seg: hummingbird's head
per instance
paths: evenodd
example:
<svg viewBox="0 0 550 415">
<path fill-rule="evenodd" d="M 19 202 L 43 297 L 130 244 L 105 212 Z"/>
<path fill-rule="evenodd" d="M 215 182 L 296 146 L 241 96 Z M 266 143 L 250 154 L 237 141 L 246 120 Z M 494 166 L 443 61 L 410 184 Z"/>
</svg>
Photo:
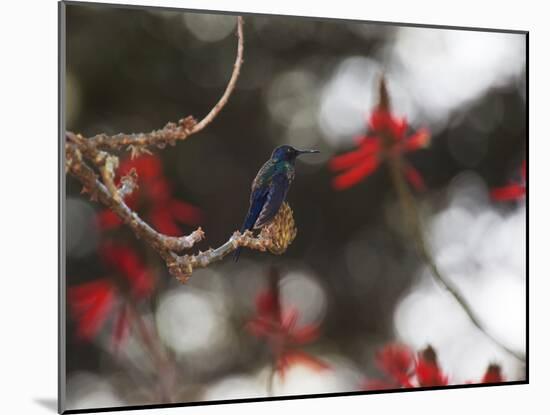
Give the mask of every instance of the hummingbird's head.
<svg viewBox="0 0 550 415">
<path fill-rule="evenodd" d="M 283 161 L 294 162 L 297 157 L 303 154 L 319 153 L 319 150 L 299 150 L 289 145 L 282 145 L 275 148 L 271 156 L 271 159 L 276 162 L 279 161 Z"/>
</svg>

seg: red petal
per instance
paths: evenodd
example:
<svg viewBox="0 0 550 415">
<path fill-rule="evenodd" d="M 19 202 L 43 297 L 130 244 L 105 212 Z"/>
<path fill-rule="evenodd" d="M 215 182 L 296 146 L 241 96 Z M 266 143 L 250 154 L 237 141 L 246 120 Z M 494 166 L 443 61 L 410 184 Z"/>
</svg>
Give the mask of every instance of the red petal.
<svg viewBox="0 0 550 415">
<path fill-rule="evenodd" d="M 414 356 L 412 351 L 407 346 L 400 344 L 389 344 L 376 354 L 376 363 L 380 369 L 395 380 L 395 381 L 404 386 L 408 386 L 411 369 L 414 361 Z"/>
<path fill-rule="evenodd" d="M 484 376 L 482 380 L 482 383 L 499 383 L 504 381 L 504 378 L 502 377 L 501 370 L 500 366 L 496 364 L 493 364 L 489 365 Z"/>
<path fill-rule="evenodd" d="M 379 140 L 377 138 L 367 137 L 363 137 L 363 140 L 360 144 L 360 146 L 357 150 L 337 156 L 331 159 L 329 166 L 333 171 L 339 171 L 350 168 L 359 163 L 364 159 L 368 158 L 378 152 L 380 148 Z"/>
<path fill-rule="evenodd" d="M 490 193 L 492 199 L 498 201 L 506 201 L 517 200 L 523 197 L 526 191 L 525 186 L 518 184 L 510 184 L 510 185 L 498 188 L 492 189 Z"/>
<path fill-rule="evenodd" d="M 319 337 L 319 327 L 316 325 L 306 325 L 298 329 L 294 329 L 291 333 L 291 339 L 294 344 L 299 345 L 306 344 L 311 342 L 315 340 Z"/>
<path fill-rule="evenodd" d="M 100 249 L 100 254 L 104 262 L 126 276 L 134 276 L 139 274 L 144 271 L 145 268 L 141 261 L 134 251 L 127 247 L 104 244 Z"/>
<path fill-rule="evenodd" d="M 394 121 L 392 125 L 391 126 L 391 131 L 396 141 L 398 141 L 402 140 L 407 130 L 408 126 L 407 122 L 405 118 L 400 118 L 402 119 L 394 119 Z"/>
<path fill-rule="evenodd" d="M 112 337 L 112 343 L 114 351 L 117 352 L 127 336 L 129 331 L 129 315 L 127 306 L 123 304 L 122 308 L 118 314 L 114 327 Z"/>
<path fill-rule="evenodd" d="M 171 214 L 164 209 L 160 206 L 151 211 L 150 215 L 150 219 L 152 224 L 156 230 L 164 234 L 171 236 L 176 236 L 181 235 L 182 231 L 174 220 Z"/>
<path fill-rule="evenodd" d="M 267 290 L 259 293 L 256 297 L 255 304 L 256 302 L 256 309 L 258 313 L 263 316 L 274 317 L 278 309 L 278 305 L 276 303 L 277 300 L 274 294 L 271 290 Z M 274 318 L 275 321 L 278 318 Z"/>
<path fill-rule="evenodd" d="M 425 191 L 425 185 L 421 175 L 420 174 L 415 168 L 409 165 L 408 164 L 405 168 L 405 175 L 409 183 L 418 191 Z"/>
<path fill-rule="evenodd" d="M 128 274 L 127 276 L 131 284 L 132 292 L 135 298 L 140 299 L 144 299 L 150 296 L 154 289 L 154 276 L 147 270 L 132 275 Z"/>
<path fill-rule="evenodd" d="M 407 138 L 404 144 L 405 151 L 413 151 L 422 148 L 426 147 L 430 142 L 430 135 L 427 129 L 421 129 L 411 136 L 412 137 Z"/>
<path fill-rule="evenodd" d="M 366 144 L 368 142 L 376 141 L 380 140 L 376 137 L 374 136 L 371 136 L 360 135 L 353 137 L 353 139 L 354 142 L 358 147 L 362 145 L 362 144 Z"/>
<path fill-rule="evenodd" d="M 292 331 L 294 327 L 299 316 L 299 314 L 298 310 L 294 307 L 293 307 L 288 310 L 288 311 L 284 313 L 282 319 L 281 324 L 282 328 L 288 332 Z"/>
<path fill-rule="evenodd" d="M 80 338 L 89 339 L 93 337 L 104 323 L 114 303 L 115 295 L 114 289 L 111 287 L 105 287 L 100 290 L 92 291 L 90 301 L 86 301 L 87 306 L 83 307 L 82 303 L 79 305 L 72 306 L 75 316 L 78 320 L 77 325 L 77 334 Z M 69 301 L 71 301 L 71 296 L 69 293 Z"/>
<path fill-rule="evenodd" d="M 522 163 L 521 172 L 522 177 L 524 181 L 526 181 L 527 173 L 526 163 L 525 159 Z"/>
<path fill-rule="evenodd" d="M 378 132 L 386 132 L 390 133 L 395 141 L 401 141 L 408 127 L 407 121 L 403 118 L 397 118 L 392 116 L 388 111 L 384 110 L 376 109 L 372 114 L 369 121 L 369 126 L 371 130 Z"/>
<path fill-rule="evenodd" d="M 103 245 L 100 250 L 100 253 L 104 262 L 115 269 L 124 277 L 129 281 L 133 295 L 139 299 L 148 297 L 151 293 L 154 287 L 154 277 L 149 271 L 135 252 L 127 247 L 108 245 Z"/>
<path fill-rule="evenodd" d="M 162 175 L 162 165 L 160 160 L 157 156 L 149 155 L 144 155 L 134 159 L 128 158 L 121 162 L 118 172 L 121 176 L 128 174 L 131 168 L 135 168 L 141 181 L 147 182 Z"/>
<path fill-rule="evenodd" d="M 342 190 L 351 187 L 356 184 L 369 175 L 377 168 L 378 164 L 378 159 L 375 157 L 371 157 L 364 160 L 359 165 L 340 175 L 336 177 L 333 181 L 333 187 L 337 190 Z"/>
<path fill-rule="evenodd" d="M 182 223 L 191 225 L 195 225 L 201 223 L 203 219 L 203 215 L 201 210 L 190 204 L 179 200 L 175 200 L 170 201 L 169 209 L 175 219 Z"/>
<path fill-rule="evenodd" d="M 339 171 L 347 169 L 352 167 L 363 160 L 365 156 L 361 150 L 362 149 L 358 149 L 335 157 L 330 160 L 329 166 L 332 171 Z"/>
<path fill-rule="evenodd" d="M 375 131 L 380 131 L 389 129 L 393 122 L 392 116 L 389 112 L 385 110 L 381 110 L 377 108 L 371 114 L 369 120 L 369 128 Z"/>
<path fill-rule="evenodd" d="M 276 369 L 277 372 L 283 381 L 285 377 L 287 369 L 288 369 L 290 365 L 287 361 L 287 358 L 285 354 L 283 354 L 277 358 L 275 365 Z"/>
<path fill-rule="evenodd" d="M 110 210 L 103 210 L 96 215 L 96 219 L 99 227 L 103 230 L 109 230 L 117 227 L 121 225 L 122 221 L 119 216 Z"/>
<path fill-rule="evenodd" d="M 394 389 L 398 389 L 402 386 L 401 385 L 382 380 L 376 379 L 372 380 L 367 380 L 361 383 L 361 389 L 366 390 L 377 390 Z"/>
<path fill-rule="evenodd" d="M 167 180 L 163 178 L 159 178 L 152 181 L 146 186 L 144 186 L 145 191 L 150 201 L 157 205 L 162 205 L 163 208 L 166 208 L 165 204 L 168 204 L 171 197 L 171 187 Z"/>
<path fill-rule="evenodd" d="M 424 359 L 419 358 L 416 365 L 416 371 L 417 379 L 421 387 L 422 386 L 443 386 L 448 384 L 448 380 L 446 376 L 444 376 L 437 365 Z"/>
<path fill-rule="evenodd" d="M 88 282 L 75 286 L 69 287 L 67 294 L 70 306 L 85 306 L 94 303 L 97 298 L 101 297 L 112 288 L 112 284 L 107 279 L 100 279 L 94 281 Z"/>
</svg>

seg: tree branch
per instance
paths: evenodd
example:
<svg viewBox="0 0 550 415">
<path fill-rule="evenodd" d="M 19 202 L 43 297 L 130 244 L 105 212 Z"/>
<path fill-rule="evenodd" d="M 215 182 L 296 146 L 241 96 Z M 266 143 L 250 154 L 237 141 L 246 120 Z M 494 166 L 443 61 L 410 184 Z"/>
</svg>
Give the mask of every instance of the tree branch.
<svg viewBox="0 0 550 415">
<path fill-rule="evenodd" d="M 199 228 L 189 235 L 180 237 L 173 237 L 162 234 L 158 232 L 140 218 L 138 214 L 130 209 L 121 197 L 115 198 L 105 185 L 99 181 L 98 175 L 94 172 L 92 168 L 86 164 L 82 157 L 81 150 L 72 144 L 67 143 L 66 150 L 67 164 L 70 172 L 84 187 L 84 192 L 89 193 L 92 200 L 98 200 L 117 214 L 122 220 L 126 224 L 130 226 L 138 238 L 144 240 L 159 251 L 164 251 L 168 252 L 173 251 L 177 252 L 192 248 L 195 243 L 203 239 L 204 235 L 203 231 Z"/>
<path fill-rule="evenodd" d="M 113 150 L 125 147 L 131 152 L 133 158 L 144 152 L 149 152 L 147 146 L 156 146 L 163 149 L 167 144 L 175 145 L 176 141 L 181 141 L 202 130 L 216 118 L 228 101 L 236 85 L 240 72 L 243 60 L 244 46 L 243 23 L 243 17 L 237 16 L 237 53 L 231 76 L 224 92 L 219 100 L 210 111 L 199 123 L 191 115 L 181 119 L 176 123 L 172 122 L 167 123 L 162 129 L 155 130 L 148 133 L 136 133 L 132 134 L 120 133 L 112 136 L 102 133 L 88 139 L 91 145 L 100 148 Z"/>
<path fill-rule="evenodd" d="M 263 252 L 270 248 L 272 241 L 261 234 L 257 237 L 253 236 L 252 232 L 246 231 L 243 235 L 236 231 L 227 242 L 215 249 L 210 249 L 204 252 L 200 252 L 194 255 L 186 255 L 180 256 L 173 254 L 164 258 L 171 274 L 177 278 L 180 282 L 184 283 L 188 280 L 195 269 L 208 267 L 212 263 L 220 261 L 226 256 L 240 247 L 245 247 Z"/>
<path fill-rule="evenodd" d="M 117 187 L 112 191 L 100 181 L 98 176 L 91 167 L 87 165 L 80 150 L 75 143 L 67 142 L 66 149 L 67 167 L 69 171 L 83 186 L 84 192 L 89 193 L 92 200 L 97 200 L 112 210 L 131 228 L 138 239 L 142 239 L 154 248 L 164 260 L 171 274 L 184 284 L 190 277 L 195 268 L 204 268 L 215 262 L 219 261 L 239 247 L 243 247 L 264 252 L 268 250 L 275 254 L 282 254 L 297 235 L 290 207 L 285 203 L 277 214 L 272 223 L 262 229 L 258 237 L 254 237 L 252 232 L 248 231 L 242 234 L 236 231 L 228 241 L 216 249 L 212 249 L 193 255 L 178 255 L 177 253 L 191 248 L 205 236 L 203 230 L 199 228 L 187 236 L 173 237 L 162 234 L 156 231 L 127 206 Z M 90 152 L 88 156 L 95 160 L 94 152 Z M 103 169 L 110 169 L 104 165 Z"/>
</svg>

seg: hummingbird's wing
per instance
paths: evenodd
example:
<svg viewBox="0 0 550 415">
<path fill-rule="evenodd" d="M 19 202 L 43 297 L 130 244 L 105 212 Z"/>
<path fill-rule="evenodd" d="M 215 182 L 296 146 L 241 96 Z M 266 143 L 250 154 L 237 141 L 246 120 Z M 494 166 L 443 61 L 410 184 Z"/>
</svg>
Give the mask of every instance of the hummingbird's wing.
<svg viewBox="0 0 550 415">
<path fill-rule="evenodd" d="M 285 172 L 276 174 L 272 177 L 264 204 L 259 216 L 254 225 L 255 229 L 261 228 L 270 222 L 274 218 L 285 199 L 290 185 L 290 181 L 288 176 Z"/>
<path fill-rule="evenodd" d="M 252 204 L 258 197 L 258 192 L 263 192 L 264 190 L 267 195 L 267 189 L 274 175 L 278 173 L 276 165 L 269 159 L 260 169 L 257 174 L 251 185 L 250 203 Z"/>
</svg>

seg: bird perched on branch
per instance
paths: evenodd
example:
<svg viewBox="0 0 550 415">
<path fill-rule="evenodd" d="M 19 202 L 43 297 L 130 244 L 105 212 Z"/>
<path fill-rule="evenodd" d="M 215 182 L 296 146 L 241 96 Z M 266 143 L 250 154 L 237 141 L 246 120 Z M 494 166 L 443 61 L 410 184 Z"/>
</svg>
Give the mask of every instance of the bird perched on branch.
<svg viewBox="0 0 550 415">
<path fill-rule="evenodd" d="M 319 153 L 319 150 L 298 150 L 288 145 L 283 145 L 276 148 L 273 152 L 270 159 L 259 170 L 252 184 L 249 209 L 241 229 L 241 233 L 254 229 L 259 229 L 269 224 L 276 215 L 285 199 L 289 188 L 295 176 L 295 162 L 297 157 L 303 154 Z M 240 247 L 235 252 L 234 257 L 235 263 L 238 259 L 242 248 Z"/>
</svg>

